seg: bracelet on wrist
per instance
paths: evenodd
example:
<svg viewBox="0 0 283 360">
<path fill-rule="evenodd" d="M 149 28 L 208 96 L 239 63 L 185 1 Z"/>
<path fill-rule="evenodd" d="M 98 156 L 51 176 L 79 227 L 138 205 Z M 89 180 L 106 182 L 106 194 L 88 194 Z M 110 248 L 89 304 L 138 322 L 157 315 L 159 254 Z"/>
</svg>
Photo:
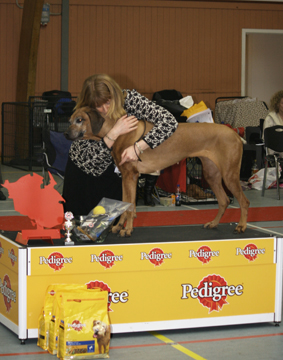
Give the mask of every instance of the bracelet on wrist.
<svg viewBox="0 0 283 360">
<path fill-rule="evenodd" d="M 137 142 L 135 142 L 136 145 L 141 155 L 143 152 L 143 151 Z"/>
<path fill-rule="evenodd" d="M 136 146 L 135 145 L 137 145 L 136 141 L 134 144 L 134 149 L 136 155 L 139 162 L 140 161 L 141 162 L 142 161 L 139 156 L 136 150 Z"/>
<path fill-rule="evenodd" d="M 105 136 L 106 137 L 111 141 L 115 142 L 115 140 L 109 137 L 107 133 Z"/>
</svg>

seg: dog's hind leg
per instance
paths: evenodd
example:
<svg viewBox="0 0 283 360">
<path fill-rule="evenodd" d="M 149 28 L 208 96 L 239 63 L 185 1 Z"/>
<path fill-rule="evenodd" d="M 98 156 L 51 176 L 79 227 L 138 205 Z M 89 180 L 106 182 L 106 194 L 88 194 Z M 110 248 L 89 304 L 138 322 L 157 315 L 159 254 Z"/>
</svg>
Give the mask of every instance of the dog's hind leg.
<svg viewBox="0 0 283 360">
<path fill-rule="evenodd" d="M 222 185 L 222 178 L 221 173 L 216 164 L 209 159 L 208 158 L 200 157 L 202 163 L 203 169 L 203 174 L 212 191 L 213 191 L 217 199 L 219 208 L 216 216 L 213 220 L 209 222 L 204 225 L 205 228 L 213 228 L 217 227 L 224 213 L 230 202 L 228 197 Z"/>
<path fill-rule="evenodd" d="M 225 173 L 223 175 L 223 179 L 227 187 L 231 192 L 238 202 L 241 210 L 241 214 L 239 222 L 235 228 L 235 232 L 240 233 L 246 232 L 247 224 L 248 210 L 250 203 L 248 199 L 246 197 L 243 191 L 240 183 L 239 174 L 238 175 L 234 172 L 228 170 L 230 169 L 225 169 Z"/>
</svg>

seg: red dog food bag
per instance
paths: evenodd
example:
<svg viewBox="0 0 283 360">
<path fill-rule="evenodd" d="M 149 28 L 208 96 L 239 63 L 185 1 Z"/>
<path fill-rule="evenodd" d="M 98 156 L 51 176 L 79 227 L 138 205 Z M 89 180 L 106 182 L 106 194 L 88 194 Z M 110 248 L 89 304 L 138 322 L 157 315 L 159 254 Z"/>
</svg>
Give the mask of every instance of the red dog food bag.
<svg viewBox="0 0 283 360">
<path fill-rule="evenodd" d="M 59 330 L 59 337 L 57 357 L 63 360 L 74 359 L 86 359 L 109 358 L 110 330 L 110 326 L 108 312 L 108 291 L 100 291 L 90 294 L 83 293 L 78 296 L 78 294 L 63 294 L 61 298 Z"/>
</svg>

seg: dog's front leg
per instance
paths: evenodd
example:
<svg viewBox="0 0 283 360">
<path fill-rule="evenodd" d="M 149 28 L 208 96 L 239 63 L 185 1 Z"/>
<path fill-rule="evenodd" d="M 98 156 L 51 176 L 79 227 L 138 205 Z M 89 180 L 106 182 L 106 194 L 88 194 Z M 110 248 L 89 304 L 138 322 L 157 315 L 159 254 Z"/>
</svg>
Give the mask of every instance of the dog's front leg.
<svg viewBox="0 0 283 360">
<path fill-rule="evenodd" d="M 116 225 L 112 227 L 112 233 L 119 233 L 120 235 L 120 232 L 124 227 L 125 222 L 126 224 L 127 216 L 127 212 L 124 212 L 120 217 L 118 224 L 116 224 Z"/>
<path fill-rule="evenodd" d="M 133 163 L 127 163 L 122 166 L 120 170 L 122 175 L 122 181 L 123 201 L 125 202 L 132 203 L 132 208 L 121 215 L 120 219 L 118 224 L 112 228 L 112 233 L 118 233 L 122 237 L 128 237 L 132 235 L 133 229 L 133 222 L 136 212 L 136 197 L 137 183 L 139 175 L 135 166 Z"/>
</svg>

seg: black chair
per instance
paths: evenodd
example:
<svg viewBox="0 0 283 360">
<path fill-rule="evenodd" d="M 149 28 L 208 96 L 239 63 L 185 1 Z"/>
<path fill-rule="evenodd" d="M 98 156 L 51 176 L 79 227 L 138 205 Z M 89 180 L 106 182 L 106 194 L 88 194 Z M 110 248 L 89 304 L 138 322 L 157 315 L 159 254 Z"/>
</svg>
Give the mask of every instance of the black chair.
<svg viewBox="0 0 283 360">
<path fill-rule="evenodd" d="M 272 127 L 266 128 L 264 131 L 264 142 L 266 150 L 265 161 L 265 166 L 263 183 L 262 192 L 263 197 L 265 192 L 266 180 L 267 170 L 268 164 L 275 164 L 276 169 L 276 173 L 277 189 L 278 200 L 280 200 L 279 174 L 278 175 L 279 169 L 279 164 L 283 164 L 283 159 L 280 155 L 283 151 L 283 126 L 276 125 Z M 274 151 L 274 154 L 268 155 L 267 152 L 267 148 L 268 148 Z"/>
<path fill-rule="evenodd" d="M 262 138 L 262 131 L 260 127 L 261 126 L 250 126 L 246 127 L 246 138 L 247 144 L 244 144 L 243 148 L 245 152 L 246 151 L 254 151 L 256 155 L 255 160 L 256 158 L 258 168 L 261 169 L 264 165 L 264 144 Z"/>
<path fill-rule="evenodd" d="M 256 159 L 257 168 L 260 169 L 265 165 L 263 165 L 264 161 L 264 148 L 262 138 L 262 134 L 259 126 L 249 126 L 245 128 L 246 135 L 246 139 L 247 143 L 243 145 L 243 156 L 242 160 L 240 176 L 241 180 L 247 181 L 251 175 L 251 169 Z"/>
<path fill-rule="evenodd" d="M 50 180 L 48 171 L 49 172 L 58 176 L 62 181 L 58 185 L 57 189 L 62 185 L 64 180 L 65 170 L 68 158 L 69 151 L 72 141 L 66 139 L 63 133 L 50 130 L 48 128 L 44 128 L 42 134 L 42 148 L 41 157 L 43 180 L 43 186 L 48 185 Z"/>
</svg>

